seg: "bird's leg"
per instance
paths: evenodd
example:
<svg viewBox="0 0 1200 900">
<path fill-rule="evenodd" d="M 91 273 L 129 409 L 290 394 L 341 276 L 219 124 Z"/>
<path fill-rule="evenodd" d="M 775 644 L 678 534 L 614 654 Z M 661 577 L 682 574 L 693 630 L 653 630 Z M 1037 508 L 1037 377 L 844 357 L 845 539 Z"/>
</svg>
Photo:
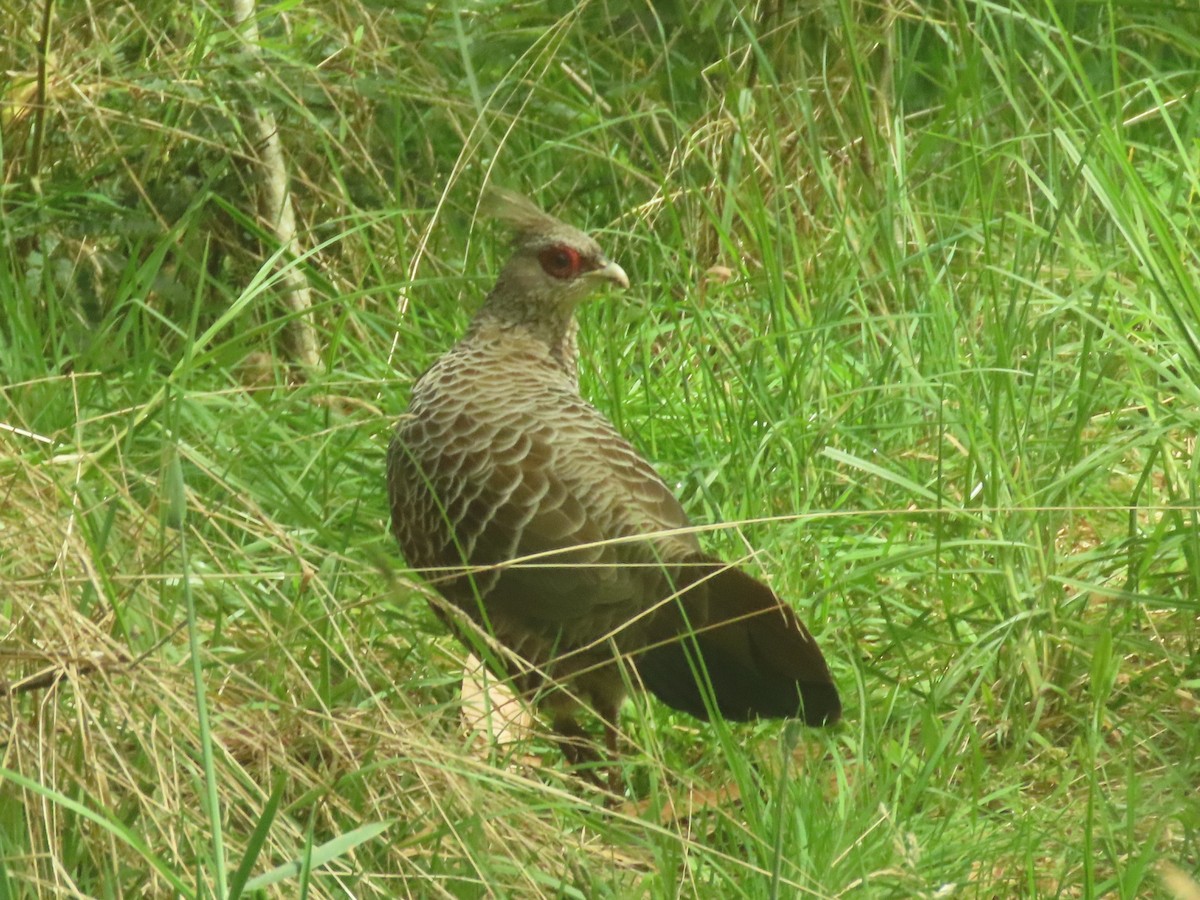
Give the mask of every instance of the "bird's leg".
<svg viewBox="0 0 1200 900">
<path fill-rule="evenodd" d="M 618 729 L 615 722 L 606 716 L 603 721 L 606 751 L 609 761 L 615 761 L 618 757 Z"/>
<path fill-rule="evenodd" d="M 600 715 L 603 724 L 605 749 L 606 753 L 602 754 L 594 741 L 573 715 L 562 715 L 554 717 L 553 724 L 557 742 L 571 768 L 582 778 L 608 795 L 606 804 L 610 805 L 625 796 L 625 785 L 623 777 L 616 763 L 618 758 L 618 744 L 617 709 L 610 708 Z"/>
<path fill-rule="evenodd" d="M 569 764 L 573 766 L 583 764 L 599 762 L 600 758 L 591 739 L 584 729 L 573 719 L 557 720 L 554 724 L 556 739 Z"/>
<path fill-rule="evenodd" d="M 605 789 L 599 774 L 602 757 L 592 739 L 573 716 L 560 718 L 556 717 L 553 724 L 556 740 L 568 764 L 578 775 L 599 788 Z"/>
<path fill-rule="evenodd" d="M 626 786 L 621 772 L 617 764 L 618 756 L 618 728 L 616 722 L 617 712 L 616 708 L 603 712 L 602 718 L 607 756 L 608 792 L 616 799 L 624 796 Z"/>
</svg>

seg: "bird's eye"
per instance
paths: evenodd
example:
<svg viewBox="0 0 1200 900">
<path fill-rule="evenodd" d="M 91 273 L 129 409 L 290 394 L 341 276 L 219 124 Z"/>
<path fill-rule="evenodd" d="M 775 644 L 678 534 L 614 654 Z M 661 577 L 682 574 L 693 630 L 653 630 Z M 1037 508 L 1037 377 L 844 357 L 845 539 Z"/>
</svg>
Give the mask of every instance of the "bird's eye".
<svg viewBox="0 0 1200 900">
<path fill-rule="evenodd" d="M 539 253 L 539 261 L 544 271 L 549 275 L 558 279 L 567 279 L 573 277 L 579 273 L 581 268 L 581 261 L 579 253 L 572 248 L 564 245 L 555 245 L 546 248 Z"/>
</svg>

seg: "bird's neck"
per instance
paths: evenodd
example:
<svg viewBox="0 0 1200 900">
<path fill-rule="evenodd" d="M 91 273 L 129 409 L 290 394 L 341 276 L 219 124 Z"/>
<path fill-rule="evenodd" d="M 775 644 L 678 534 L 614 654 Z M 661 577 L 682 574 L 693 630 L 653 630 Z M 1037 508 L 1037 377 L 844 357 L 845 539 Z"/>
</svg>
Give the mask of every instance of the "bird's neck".
<svg viewBox="0 0 1200 900">
<path fill-rule="evenodd" d="M 544 345 L 551 361 L 576 384 L 578 380 L 578 350 L 577 339 L 578 325 L 573 312 L 556 309 L 552 314 L 542 310 L 535 311 L 525 304 L 497 303 L 495 296 L 489 296 L 483 307 L 476 313 L 463 337 L 463 341 L 494 339 L 500 344 L 518 337 Z"/>
</svg>

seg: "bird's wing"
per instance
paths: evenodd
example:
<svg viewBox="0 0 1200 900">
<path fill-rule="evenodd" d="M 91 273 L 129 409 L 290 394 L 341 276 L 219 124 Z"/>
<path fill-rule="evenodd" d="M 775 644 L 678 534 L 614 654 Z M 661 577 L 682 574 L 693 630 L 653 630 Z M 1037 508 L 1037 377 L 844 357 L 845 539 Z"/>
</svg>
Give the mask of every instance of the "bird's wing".
<svg viewBox="0 0 1200 900">
<path fill-rule="evenodd" d="M 486 553 L 491 540 L 510 540 L 514 526 L 521 531 L 515 547 L 518 556 L 543 555 L 527 564 L 514 567 L 500 581 L 488 605 L 522 604 L 531 595 L 540 598 L 534 616 L 561 625 L 583 615 L 590 617 L 587 631 L 609 631 L 638 613 L 647 604 L 665 596 L 669 579 L 663 565 L 699 549 L 684 510 L 654 470 L 602 415 L 581 400 L 559 406 L 553 428 L 539 427 L 526 433 L 529 443 L 524 455 L 520 482 L 494 520 L 495 531 L 486 525 L 481 529 L 479 546 Z"/>
<path fill-rule="evenodd" d="M 401 425 L 388 460 L 394 529 L 410 565 L 445 568 L 453 571 L 434 582 L 443 595 L 512 648 L 535 662 L 585 649 L 613 636 L 616 646 L 631 658 L 645 686 L 670 705 L 705 719 L 712 707 L 728 719 L 798 715 L 813 725 L 837 721 L 841 706 L 820 649 L 798 618 L 767 586 L 702 554 L 680 504 L 656 473 L 604 417 L 567 388 L 550 395 L 543 384 L 526 391 L 509 382 L 501 404 L 483 380 L 472 393 L 454 392 L 451 401 L 417 405 L 418 414 Z"/>
<path fill-rule="evenodd" d="M 636 613 L 646 597 L 661 598 L 665 574 L 658 561 L 679 558 L 699 550 L 695 537 L 686 531 L 689 524 L 682 507 L 653 469 L 600 413 L 576 395 L 565 392 L 544 401 L 554 416 L 539 415 L 539 397 L 501 417 L 485 405 L 465 404 L 452 408 L 424 410 L 419 419 L 402 425 L 390 457 L 395 528 L 409 563 L 419 567 L 471 567 L 473 575 L 441 581 L 440 589 L 460 607 L 472 612 L 484 596 L 489 616 L 510 615 L 570 631 L 572 623 L 589 635 L 615 626 Z"/>
</svg>

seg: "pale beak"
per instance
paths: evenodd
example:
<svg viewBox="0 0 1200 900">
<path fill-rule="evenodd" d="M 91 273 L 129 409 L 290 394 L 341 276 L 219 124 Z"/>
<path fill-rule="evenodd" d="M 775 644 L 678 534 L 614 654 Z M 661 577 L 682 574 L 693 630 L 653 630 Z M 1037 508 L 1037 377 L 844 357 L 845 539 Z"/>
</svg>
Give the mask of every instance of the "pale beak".
<svg viewBox="0 0 1200 900">
<path fill-rule="evenodd" d="M 612 261 L 604 260 L 603 265 L 599 268 L 592 270 L 588 273 L 589 276 L 599 279 L 607 280 L 624 289 L 629 288 L 629 280 L 627 275 L 620 265 Z"/>
</svg>

